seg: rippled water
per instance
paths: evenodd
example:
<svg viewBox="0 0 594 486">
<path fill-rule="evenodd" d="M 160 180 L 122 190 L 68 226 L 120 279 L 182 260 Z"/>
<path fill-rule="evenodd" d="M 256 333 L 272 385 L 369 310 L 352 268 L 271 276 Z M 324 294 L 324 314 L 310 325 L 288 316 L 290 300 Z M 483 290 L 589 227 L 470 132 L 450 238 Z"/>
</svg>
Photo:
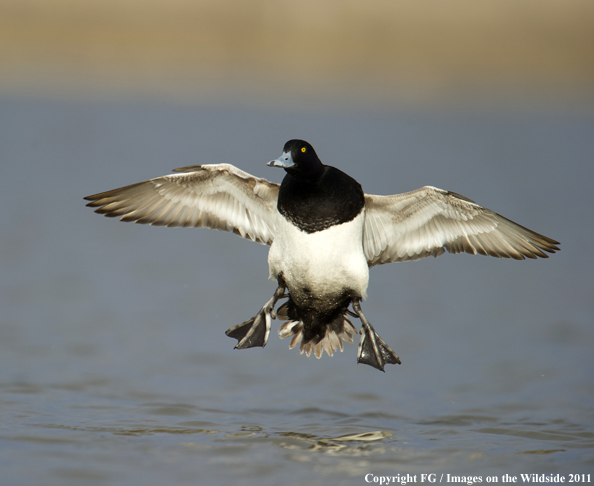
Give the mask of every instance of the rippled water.
<svg viewBox="0 0 594 486">
<path fill-rule="evenodd" d="M 591 118 L 551 112 L 491 114 L 292 110 L 138 102 L 72 102 L 6 97 L 0 100 L 0 153 L 2 160 L 0 220 L 0 463 L 3 485 L 366 484 L 373 476 L 427 473 L 482 476 L 529 473 L 586 473 L 594 471 L 594 300 L 590 182 L 593 174 L 594 141 Z M 518 262 L 460 255 L 374 268 L 364 311 L 382 337 L 404 361 L 383 373 L 356 363 L 355 344 L 333 358 L 306 359 L 273 334 L 266 348 L 236 351 L 224 330 L 252 316 L 276 289 L 267 279 L 266 248 L 222 232 L 155 228 L 121 223 L 95 215 L 83 205 L 83 196 L 168 173 L 172 168 L 197 163 L 232 163 L 253 174 L 280 182 L 283 173 L 264 166 L 292 136 L 310 140 L 324 161 L 353 174 L 369 193 L 397 193 L 430 184 L 459 192 L 529 227 L 561 241 L 563 251 L 548 260 Z"/>
</svg>

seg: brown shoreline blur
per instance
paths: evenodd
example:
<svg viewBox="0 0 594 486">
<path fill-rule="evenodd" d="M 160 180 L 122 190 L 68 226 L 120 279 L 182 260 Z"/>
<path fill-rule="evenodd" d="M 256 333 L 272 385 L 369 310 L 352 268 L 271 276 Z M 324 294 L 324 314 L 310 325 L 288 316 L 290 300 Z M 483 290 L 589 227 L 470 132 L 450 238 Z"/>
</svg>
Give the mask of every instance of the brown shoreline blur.
<svg viewBox="0 0 594 486">
<path fill-rule="evenodd" d="M 446 2 L 331 0 L 270 1 L 110 0 L 0 0 L 0 92 L 69 93 L 93 91 L 235 98 L 278 99 L 285 97 L 317 99 L 327 98 L 342 102 L 373 100 L 381 104 L 472 96 L 478 99 L 485 93 L 498 93 L 516 98 L 594 99 L 594 3 L 590 0 L 501 0 L 497 1 L 451 0 Z"/>
</svg>

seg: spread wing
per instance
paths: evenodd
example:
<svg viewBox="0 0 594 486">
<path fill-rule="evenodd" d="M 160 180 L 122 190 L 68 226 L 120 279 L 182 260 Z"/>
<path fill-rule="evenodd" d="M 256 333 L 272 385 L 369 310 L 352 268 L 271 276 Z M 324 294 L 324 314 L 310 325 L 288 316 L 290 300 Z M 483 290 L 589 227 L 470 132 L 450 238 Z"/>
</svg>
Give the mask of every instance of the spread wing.
<svg viewBox="0 0 594 486">
<path fill-rule="evenodd" d="M 111 217 L 119 217 L 121 221 L 172 227 L 205 227 L 232 232 L 248 239 L 270 245 L 274 239 L 274 230 L 278 213 L 276 208 L 278 196 L 279 185 L 252 176 L 228 164 L 190 166 L 174 170 L 175 173 L 84 198 L 92 202 L 86 205 L 95 208 L 95 212 Z"/>
<path fill-rule="evenodd" d="M 363 247 L 369 266 L 386 263 L 419 259 L 431 255 L 437 257 L 445 252 L 478 254 L 517 259 L 548 257 L 544 251 L 552 253 L 559 251 L 558 242 L 515 223 L 492 211 L 480 206 L 459 194 L 428 186 L 403 194 L 388 196 L 365 195 L 365 220 Z"/>
</svg>

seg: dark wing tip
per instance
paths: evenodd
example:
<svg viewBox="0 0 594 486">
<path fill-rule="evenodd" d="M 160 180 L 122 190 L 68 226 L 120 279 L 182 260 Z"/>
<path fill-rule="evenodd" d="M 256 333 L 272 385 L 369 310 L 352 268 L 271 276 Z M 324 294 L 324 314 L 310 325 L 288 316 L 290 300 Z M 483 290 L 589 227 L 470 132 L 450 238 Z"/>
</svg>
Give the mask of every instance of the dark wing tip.
<svg viewBox="0 0 594 486">
<path fill-rule="evenodd" d="M 561 243 L 557 241 L 547 237 L 544 237 L 549 245 L 550 250 L 549 248 L 547 251 L 549 251 L 552 253 L 554 253 L 561 250 L 558 245 L 562 244 Z"/>
<path fill-rule="evenodd" d="M 535 256 L 525 255 L 531 258 L 539 257 L 544 258 L 550 257 L 545 253 L 543 251 L 553 254 L 559 251 L 560 242 L 539 233 L 537 233 L 521 225 L 513 223 L 524 231 L 523 240 L 531 246 L 530 250 L 534 253 Z"/>
<path fill-rule="evenodd" d="M 93 207 L 95 205 L 97 205 L 97 201 L 103 198 L 103 196 L 107 193 L 100 193 L 88 196 L 82 198 L 86 201 L 90 201 L 91 202 L 86 205 L 87 206 Z"/>
<path fill-rule="evenodd" d="M 84 196 L 84 200 L 89 201 L 91 201 L 85 205 L 87 206 L 85 207 L 91 207 L 91 208 L 100 206 L 104 205 L 102 200 L 105 193 L 101 193 L 93 195 L 85 197 Z"/>
<path fill-rule="evenodd" d="M 88 196 L 87 196 L 82 199 L 94 202 L 107 198 L 115 196 L 124 191 L 144 184 L 150 181 L 145 181 L 136 183 L 119 188 Z M 87 206 L 91 206 L 92 203 L 87 205 Z"/>
</svg>

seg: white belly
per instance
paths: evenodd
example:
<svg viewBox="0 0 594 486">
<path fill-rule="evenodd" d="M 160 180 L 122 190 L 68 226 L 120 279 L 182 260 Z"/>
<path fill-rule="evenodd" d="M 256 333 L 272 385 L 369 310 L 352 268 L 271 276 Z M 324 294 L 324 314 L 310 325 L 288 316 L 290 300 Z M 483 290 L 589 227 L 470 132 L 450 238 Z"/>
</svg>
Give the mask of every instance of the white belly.
<svg viewBox="0 0 594 486">
<path fill-rule="evenodd" d="M 270 278 L 276 279 L 281 273 L 292 295 L 308 293 L 315 299 L 325 299 L 349 291 L 354 297 L 365 298 L 368 285 L 368 265 L 362 249 L 362 237 L 364 222 L 364 211 L 352 221 L 318 232 L 310 234 L 300 230 L 280 216 L 268 257 Z"/>
</svg>

